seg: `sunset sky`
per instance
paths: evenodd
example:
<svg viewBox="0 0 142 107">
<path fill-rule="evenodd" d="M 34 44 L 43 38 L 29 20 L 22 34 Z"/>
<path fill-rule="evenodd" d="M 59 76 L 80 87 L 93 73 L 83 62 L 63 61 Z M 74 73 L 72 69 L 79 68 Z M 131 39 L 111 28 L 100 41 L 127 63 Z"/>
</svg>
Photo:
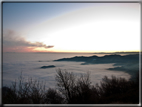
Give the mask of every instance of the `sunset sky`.
<svg viewBox="0 0 142 107">
<path fill-rule="evenodd" d="M 125 51 L 139 51 L 140 49 L 140 3 L 3 3 L 3 52 L 102 52 Z"/>
</svg>

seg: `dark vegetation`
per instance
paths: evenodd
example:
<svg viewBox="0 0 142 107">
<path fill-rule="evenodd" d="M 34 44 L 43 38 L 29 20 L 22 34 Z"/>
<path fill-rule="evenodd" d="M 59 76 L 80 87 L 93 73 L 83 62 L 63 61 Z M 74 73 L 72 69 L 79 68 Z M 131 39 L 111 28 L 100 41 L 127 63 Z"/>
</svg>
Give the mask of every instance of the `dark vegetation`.
<svg viewBox="0 0 142 107">
<path fill-rule="evenodd" d="M 106 76 L 103 78 L 100 84 L 92 85 L 90 78 L 90 74 L 88 71 L 86 74 L 82 74 L 79 76 L 74 75 L 74 73 L 65 71 L 59 69 L 58 68 L 57 73 L 55 78 L 57 83 L 57 88 L 55 89 L 50 88 L 48 89 L 45 88 L 45 83 L 37 80 L 32 80 L 34 79 L 30 78 L 26 81 L 24 79 L 21 74 L 18 80 L 18 82 L 14 81 L 10 87 L 3 87 L 2 90 L 2 103 L 5 104 L 138 104 L 139 102 L 139 77 L 138 73 L 134 81 L 131 81 L 127 80 L 123 78 L 117 78 L 113 75 L 110 79 Z"/>
</svg>

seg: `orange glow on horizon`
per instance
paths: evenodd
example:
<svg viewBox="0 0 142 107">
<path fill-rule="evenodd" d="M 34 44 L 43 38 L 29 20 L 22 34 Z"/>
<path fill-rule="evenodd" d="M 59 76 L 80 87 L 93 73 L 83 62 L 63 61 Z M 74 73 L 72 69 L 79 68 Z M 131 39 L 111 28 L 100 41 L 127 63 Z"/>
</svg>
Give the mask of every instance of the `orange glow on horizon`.
<svg viewBox="0 0 142 107">
<path fill-rule="evenodd" d="M 47 52 L 62 53 L 94 53 L 105 52 L 103 53 L 111 52 L 109 53 L 118 52 L 142 52 L 139 50 L 125 50 L 127 51 L 121 50 L 114 50 L 106 51 L 108 50 L 97 51 L 93 50 L 95 51 L 85 51 L 81 50 L 83 51 L 77 50 L 55 50 L 51 48 L 45 49 L 47 48 L 41 47 L 19 47 L 21 48 L 17 47 L 8 47 L 10 48 L 5 48 L 4 47 L 3 52 L 26 52 L 24 53 L 29 52 Z"/>
<path fill-rule="evenodd" d="M 95 53 L 104 52 L 104 53 L 111 52 L 109 53 L 118 52 L 141 52 L 138 50 L 129 50 L 123 51 L 125 50 L 120 50 L 116 51 L 118 50 L 106 51 L 107 50 L 103 51 L 104 50 L 100 51 L 83 51 L 77 50 L 79 51 L 75 50 L 54 50 L 50 49 L 49 51 L 49 49 L 41 48 L 36 48 L 32 50 L 34 51 L 32 52 L 49 52 L 62 53 L 93 53 L 97 52 Z"/>
</svg>

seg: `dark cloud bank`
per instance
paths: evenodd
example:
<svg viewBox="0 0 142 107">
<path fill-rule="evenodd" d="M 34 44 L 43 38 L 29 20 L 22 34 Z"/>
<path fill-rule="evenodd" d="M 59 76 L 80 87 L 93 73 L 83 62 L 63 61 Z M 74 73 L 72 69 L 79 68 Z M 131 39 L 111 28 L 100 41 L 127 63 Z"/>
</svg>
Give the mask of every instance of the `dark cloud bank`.
<svg viewBox="0 0 142 107">
<path fill-rule="evenodd" d="M 94 56 L 96 55 L 88 57 L 82 56 L 77 56 L 69 58 L 65 58 L 54 60 L 55 61 L 69 61 L 84 62 L 82 63 L 81 64 L 81 65 L 94 64 L 105 64 L 114 63 L 114 68 L 110 68 L 107 70 L 123 71 L 130 74 L 132 77 L 133 79 L 133 77 L 136 73 L 137 72 L 139 71 L 139 54 L 134 54 L 124 55 L 124 56 L 113 54 L 115 55 L 106 55 L 102 57 Z"/>
</svg>

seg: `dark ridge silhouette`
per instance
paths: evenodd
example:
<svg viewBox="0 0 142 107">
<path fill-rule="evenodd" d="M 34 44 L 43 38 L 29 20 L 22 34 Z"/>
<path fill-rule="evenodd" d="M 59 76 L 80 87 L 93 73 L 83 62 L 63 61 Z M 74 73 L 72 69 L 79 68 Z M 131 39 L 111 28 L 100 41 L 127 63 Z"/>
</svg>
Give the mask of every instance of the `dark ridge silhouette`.
<svg viewBox="0 0 142 107">
<path fill-rule="evenodd" d="M 136 51 L 138 52 L 130 52 L 132 51 L 128 52 L 121 51 L 119 52 L 112 52 L 114 53 L 110 52 L 96 52 L 93 54 L 139 54 L 141 52 Z"/>
<path fill-rule="evenodd" d="M 48 65 L 50 66 L 44 66 L 40 67 L 41 69 L 52 68 L 57 67 L 53 65 Z"/>
<path fill-rule="evenodd" d="M 91 59 L 95 59 L 99 57 L 98 56 L 94 56 L 96 55 L 88 57 L 82 56 L 77 56 L 70 58 L 64 58 L 56 60 L 53 61 L 70 61 L 83 62 L 88 62 L 93 60 Z"/>
<path fill-rule="evenodd" d="M 106 55 L 101 57 L 95 56 L 86 57 L 84 56 L 77 56 L 69 58 L 65 58 L 54 60 L 55 61 L 69 61 L 84 62 L 80 64 L 82 65 L 93 64 L 105 64 L 114 63 L 114 68 L 110 68 L 107 70 L 122 71 L 128 73 L 132 76 L 131 78 L 133 78 L 133 77 L 135 73 L 135 71 L 139 71 L 139 54 L 132 54 L 121 56 L 122 55 L 113 54 L 111 55 Z"/>
<path fill-rule="evenodd" d="M 99 64 L 114 63 L 124 63 L 132 61 L 130 62 L 134 61 L 132 62 L 138 62 L 139 60 L 139 54 L 131 55 L 127 55 L 123 56 L 114 54 L 115 55 L 106 55 L 102 57 L 94 56 L 96 55 L 88 57 L 82 56 L 77 56 L 69 58 L 65 58 L 54 60 L 55 61 L 70 61 L 85 62 L 81 64 Z"/>
</svg>

